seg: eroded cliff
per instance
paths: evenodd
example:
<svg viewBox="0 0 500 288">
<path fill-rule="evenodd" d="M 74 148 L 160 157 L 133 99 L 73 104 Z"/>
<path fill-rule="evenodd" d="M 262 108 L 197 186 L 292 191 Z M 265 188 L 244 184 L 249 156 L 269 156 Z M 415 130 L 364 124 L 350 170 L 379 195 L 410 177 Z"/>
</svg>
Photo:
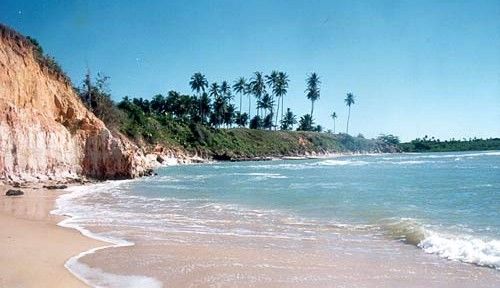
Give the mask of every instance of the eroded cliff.
<svg viewBox="0 0 500 288">
<path fill-rule="evenodd" d="M 99 119 L 86 109 L 74 91 L 67 77 L 36 59 L 35 47 L 23 36 L 9 28 L 0 24 L 0 180 L 9 180 L 64 179 L 85 176 L 101 179 L 120 178 L 129 178 L 139 176 L 150 170 L 141 151 L 124 137 L 114 136 Z"/>
</svg>

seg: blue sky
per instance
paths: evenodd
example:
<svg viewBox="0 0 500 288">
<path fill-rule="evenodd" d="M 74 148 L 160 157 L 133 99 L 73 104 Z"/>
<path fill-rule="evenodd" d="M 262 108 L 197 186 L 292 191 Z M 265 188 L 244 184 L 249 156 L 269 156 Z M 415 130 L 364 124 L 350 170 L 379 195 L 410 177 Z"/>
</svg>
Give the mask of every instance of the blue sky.
<svg viewBox="0 0 500 288">
<path fill-rule="evenodd" d="M 359 133 L 372 138 L 381 133 L 394 133 L 406 141 L 427 134 L 441 138 L 484 137 L 500 137 L 500 1 L 41 1 L 0 0 L 0 21 L 27 35 L 35 37 L 49 54 L 56 58 L 75 83 L 80 83 L 88 65 L 92 72 L 102 72 L 111 77 L 111 90 L 116 101 L 125 96 L 149 98 L 154 94 L 177 90 L 185 93 L 190 92 L 188 81 L 193 72 L 203 71 L 210 82 L 226 80 L 233 81 L 240 76 L 250 77 L 255 70 L 267 73 L 275 69 L 288 72 L 291 82 L 285 105 L 300 115 L 310 112 L 310 104 L 305 97 L 305 76 L 316 71 L 322 79 L 321 97 L 315 106 L 315 121 L 327 128 L 334 128 L 329 116 L 333 110 L 338 114 L 337 129 L 345 130 L 347 108 L 342 101 L 348 91 L 356 95 L 356 103 L 352 108 L 350 132 L 355 135 Z"/>
</svg>

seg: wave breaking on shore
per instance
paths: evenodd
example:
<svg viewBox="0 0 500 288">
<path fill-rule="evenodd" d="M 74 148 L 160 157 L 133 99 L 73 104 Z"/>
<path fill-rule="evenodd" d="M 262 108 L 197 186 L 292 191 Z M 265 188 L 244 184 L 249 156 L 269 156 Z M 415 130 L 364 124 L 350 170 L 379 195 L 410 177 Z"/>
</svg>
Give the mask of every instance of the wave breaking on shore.
<svg viewBox="0 0 500 288">
<path fill-rule="evenodd" d="M 100 190 L 106 190 L 117 186 L 124 182 L 134 180 L 125 180 L 121 181 L 109 181 L 102 183 L 83 186 L 74 186 L 66 189 L 67 194 L 60 195 L 56 202 L 56 209 L 50 212 L 53 214 L 67 217 L 57 224 L 58 226 L 76 229 L 85 236 L 97 240 L 110 243 L 112 244 L 91 249 L 83 252 L 71 258 L 65 263 L 65 267 L 74 275 L 83 282 L 92 287 L 115 287 L 132 288 L 136 287 L 153 288 L 159 288 L 163 287 L 162 283 L 154 278 L 138 275 L 119 275 L 106 272 L 99 268 L 90 267 L 78 260 L 83 257 L 103 249 L 121 247 L 134 246 L 133 242 L 128 241 L 98 234 L 92 232 L 81 225 L 79 225 L 77 219 L 85 217 L 85 211 L 74 210 L 76 208 L 68 203 L 74 198 L 84 196 L 85 194 L 98 192 Z"/>
<path fill-rule="evenodd" d="M 445 259 L 493 268 L 500 271 L 500 241 L 495 239 L 483 239 L 470 235 L 463 234 L 459 235 L 444 232 L 440 232 L 436 229 L 428 228 L 415 219 L 405 218 L 397 220 L 382 225 L 387 230 L 390 237 L 421 248 L 425 253 L 434 254 Z"/>
</svg>

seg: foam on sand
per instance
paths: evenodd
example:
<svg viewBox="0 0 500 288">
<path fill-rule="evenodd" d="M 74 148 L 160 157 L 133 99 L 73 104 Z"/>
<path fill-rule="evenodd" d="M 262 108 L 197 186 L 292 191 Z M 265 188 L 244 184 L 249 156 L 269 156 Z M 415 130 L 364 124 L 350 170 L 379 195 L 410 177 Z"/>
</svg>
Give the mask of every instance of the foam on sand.
<svg viewBox="0 0 500 288">
<path fill-rule="evenodd" d="M 106 272 L 99 268 L 93 268 L 79 261 L 80 258 L 106 248 L 133 246 L 135 243 L 124 240 L 108 237 L 93 233 L 78 224 L 77 219 L 84 216 L 76 212 L 71 212 L 71 199 L 103 189 L 109 189 L 121 184 L 126 181 L 115 181 L 86 186 L 76 186 L 66 189 L 70 193 L 61 195 L 56 201 L 56 209 L 50 213 L 68 217 L 57 224 L 60 226 L 68 228 L 73 228 L 79 231 L 86 236 L 101 241 L 110 243 L 112 244 L 91 249 L 83 252 L 71 258 L 65 263 L 65 267 L 74 275 L 83 282 L 92 287 L 117 287 L 130 288 L 134 287 L 157 288 L 163 286 L 161 282 L 153 278 L 139 275 L 119 275 Z"/>
<path fill-rule="evenodd" d="M 439 256 L 443 258 L 494 268 L 500 271 L 500 241 L 496 240 L 485 240 L 474 238 L 470 236 L 464 236 L 460 237 L 454 236 L 448 237 L 432 232 L 428 232 L 426 238 L 421 241 L 417 246 L 421 248 L 427 253 L 437 254 Z"/>
</svg>

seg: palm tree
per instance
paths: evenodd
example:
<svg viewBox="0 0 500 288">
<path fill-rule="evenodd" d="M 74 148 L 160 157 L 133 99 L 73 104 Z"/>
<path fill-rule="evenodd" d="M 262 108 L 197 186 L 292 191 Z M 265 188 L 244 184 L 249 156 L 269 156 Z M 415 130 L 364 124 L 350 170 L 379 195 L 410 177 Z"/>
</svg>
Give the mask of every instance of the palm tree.
<svg viewBox="0 0 500 288">
<path fill-rule="evenodd" d="M 249 83 L 247 83 L 245 87 L 244 94 L 248 96 L 248 119 L 251 119 L 251 99 L 252 93 L 251 84 Z"/>
<path fill-rule="evenodd" d="M 333 112 L 331 115 L 332 120 L 333 118 L 334 126 L 333 132 L 335 135 L 335 130 L 336 130 L 335 126 L 336 126 L 335 124 L 337 116 L 336 112 Z"/>
<path fill-rule="evenodd" d="M 287 111 L 285 115 L 284 119 L 281 120 L 281 129 L 284 130 L 289 130 L 293 129 L 293 124 L 294 126 L 297 122 L 296 117 L 290 109 L 291 108 L 287 108 Z"/>
<path fill-rule="evenodd" d="M 223 121 L 226 126 L 226 128 L 231 127 L 234 122 L 235 111 L 235 107 L 234 104 L 225 103 L 224 106 L 223 117 Z"/>
<path fill-rule="evenodd" d="M 316 73 L 312 73 L 306 80 L 307 84 L 306 95 L 309 100 L 311 100 L 311 111 L 310 115 L 311 119 L 313 118 L 314 106 L 314 102 L 320 98 L 320 93 L 319 86 L 320 82 L 319 77 Z"/>
<path fill-rule="evenodd" d="M 209 95 L 215 99 L 217 99 L 219 97 L 220 93 L 220 89 L 219 85 L 215 82 L 211 84 L 209 90 Z"/>
<path fill-rule="evenodd" d="M 245 92 L 246 86 L 246 80 L 244 77 L 240 77 L 239 79 L 235 81 L 233 86 L 232 87 L 234 91 L 240 95 L 240 102 L 239 111 L 241 115 L 242 109 L 242 94 L 246 93 Z"/>
<path fill-rule="evenodd" d="M 254 72 L 254 77 L 251 79 L 250 86 L 251 93 L 256 97 L 257 101 L 259 101 L 265 93 L 265 88 L 266 90 L 264 79 L 262 72 Z M 257 113 L 259 117 L 259 107 L 257 107 Z"/>
<path fill-rule="evenodd" d="M 204 123 L 206 119 L 206 117 L 210 111 L 210 98 L 208 94 L 209 93 L 203 92 L 199 100 L 200 104 L 200 108 L 202 120 L 203 124 Z"/>
<path fill-rule="evenodd" d="M 302 116 L 300 120 L 299 121 L 299 127 L 296 129 L 299 131 L 312 131 L 313 129 L 314 122 L 312 116 L 309 114 L 305 114 L 307 115 Z"/>
<path fill-rule="evenodd" d="M 275 95 L 276 97 L 276 90 L 278 83 L 278 71 L 274 70 L 273 70 L 270 75 L 265 75 L 267 87 L 268 86 L 271 90 L 271 96 L 273 99 Z M 278 110 L 279 108 L 279 98 L 278 100 Z M 277 127 L 277 122 L 276 125 Z M 276 115 L 278 115 L 277 113 Z"/>
<path fill-rule="evenodd" d="M 266 79 L 266 83 L 268 86 L 269 87 L 274 87 L 275 83 L 276 85 L 278 75 L 278 71 L 274 70 L 273 70 L 270 75 L 266 75 L 265 77 Z"/>
<path fill-rule="evenodd" d="M 191 77 L 191 81 L 189 83 L 191 87 L 192 91 L 196 91 L 196 94 L 197 92 L 199 99 L 200 97 L 200 92 L 205 92 L 205 88 L 208 88 L 208 82 L 206 78 L 202 73 L 198 72 Z M 202 123 L 204 120 L 204 112 L 202 108 L 201 99 L 198 100 L 200 100 L 199 108 L 202 120 Z"/>
<path fill-rule="evenodd" d="M 349 124 L 350 117 L 351 105 L 355 104 L 355 98 L 353 94 L 349 92 L 344 100 L 346 104 L 349 108 L 346 131 L 346 134 L 348 134 Z"/>
<path fill-rule="evenodd" d="M 223 81 L 220 87 L 220 92 L 222 97 L 227 100 L 231 100 L 232 98 L 231 92 L 231 88 L 227 81 Z"/>
<path fill-rule="evenodd" d="M 277 101 L 276 119 L 275 122 L 277 128 L 278 124 L 278 117 L 280 109 L 280 97 L 283 105 L 283 96 L 287 93 L 289 79 L 288 81 L 288 76 L 285 72 L 272 71 L 271 75 L 266 76 L 267 82 L 268 87 L 272 88 L 272 92 L 275 97 L 276 95 Z M 283 111 L 281 113 L 281 121 L 283 117 Z M 284 109 L 282 104 L 282 111 Z"/>
<path fill-rule="evenodd" d="M 275 92 L 277 96 L 281 98 L 281 108 L 282 106 L 281 112 L 281 116 L 280 121 L 283 120 L 284 101 L 283 99 L 287 92 L 288 87 L 289 83 L 288 75 L 284 72 L 279 72 L 278 75 L 278 84 L 276 92 Z M 278 115 L 279 105 L 279 101 L 278 103 L 278 108 L 277 113 Z"/>
<path fill-rule="evenodd" d="M 271 129 L 273 125 L 272 117 L 273 115 L 274 100 L 273 99 L 267 92 L 257 103 L 258 108 L 264 109 L 264 112 L 269 111 L 269 113 L 266 113 L 264 119 L 265 124 L 265 128 L 267 128 Z"/>
<path fill-rule="evenodd" d="M 208 87 L 208 82 L 205 76 L 199 72 L 197 72 L 191 77 L 191 81 L 189 83 L 191 87 L 191 88 L 194 92 L 195 90 L 198 95 L 202 90 L 203 92 L 206 90 L 204 89 Z"/>
</svg>

